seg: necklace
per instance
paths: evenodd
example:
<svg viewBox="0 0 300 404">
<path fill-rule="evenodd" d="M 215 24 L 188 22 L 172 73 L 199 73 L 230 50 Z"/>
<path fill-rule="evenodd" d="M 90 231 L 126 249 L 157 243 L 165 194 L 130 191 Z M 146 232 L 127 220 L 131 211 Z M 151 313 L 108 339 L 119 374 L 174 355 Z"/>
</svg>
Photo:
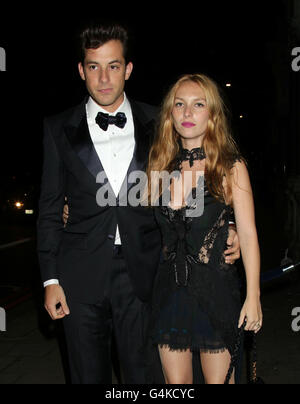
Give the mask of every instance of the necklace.
<svg viewBox="0 0 300 404">
<path fill-rule="evenodd" d="M 206 155 L 203 147 L 197 147 L 199 148 L 194 148 L 190 150 L 182 148 L 180 148 L 179 158 L 180 162 L 185 161 L 189 161 L 190 168 L 191 167 L 192 167 L 194 163 L 195 160 L 200 160 L 200 161 L 206 158 Z"/>
</svg>

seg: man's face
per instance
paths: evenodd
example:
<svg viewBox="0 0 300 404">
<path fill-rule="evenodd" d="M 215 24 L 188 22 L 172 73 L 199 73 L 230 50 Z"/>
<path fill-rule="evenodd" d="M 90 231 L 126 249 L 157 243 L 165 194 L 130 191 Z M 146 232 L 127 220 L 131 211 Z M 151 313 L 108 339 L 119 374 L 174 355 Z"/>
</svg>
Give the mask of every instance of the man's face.
<svg viewBox="0 0 300 404">
<path fill-rule="evenodd" d="M 85 57 L 84 64 L 79 63 L 78 67 L 81 78 L 86 82 L 87 89 L 92 98 L 103 108 L 109 112 L 115 112 L 122 103 L 124 99 L 124 91 L 125 81 L 128 80 L 131 74 L 133 67 L 132 62 L 126 65 L 123 53 L 123 46 L 121 42 L 117 40 L 112 40 L 96 49 L 87 49 Z"/>
</svg>

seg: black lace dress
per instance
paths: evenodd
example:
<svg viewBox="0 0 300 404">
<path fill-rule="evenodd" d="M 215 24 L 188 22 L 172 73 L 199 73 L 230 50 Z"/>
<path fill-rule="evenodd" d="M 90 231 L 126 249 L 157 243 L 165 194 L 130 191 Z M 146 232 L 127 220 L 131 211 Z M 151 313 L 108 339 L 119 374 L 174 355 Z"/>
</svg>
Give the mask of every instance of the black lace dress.
<svg viewBox="0 0 300 404">
<path fill-rule="evenodd" d="M 236 267 L 225 263 L 224 252 L 227 246 L 229 223 L 232 213 L 232 208 L 214 198 L 209 192 L 202 174 L 197 182 L 197 187 L 191 187 L 190 194 L 186 205 L 179 209 L 173 209 L 169 206 L 161 206 L 155 207 L 155 214 L 162 233 L 163 243 L 163 259 L 160 265 L 154 287 L 152 308 L 151 337 L 154 345 L 167 346 L 172 350 L 186 350 L 216 353 L 228 349 L 232 355 L 236 343 L 238 330 L 238 322 L 241 308 L 240 285 Z M 206 156 L 201 148 L 190 151 L 182 149 L 177 166 L 182 173 L 187 164 L 195 171 L 201 162 Z M 196 216 L 191 215 L 199 203 L 204 204 Z M 196 191 L 204 192 L 204 199 L 197 200 Z"/>
</svg>

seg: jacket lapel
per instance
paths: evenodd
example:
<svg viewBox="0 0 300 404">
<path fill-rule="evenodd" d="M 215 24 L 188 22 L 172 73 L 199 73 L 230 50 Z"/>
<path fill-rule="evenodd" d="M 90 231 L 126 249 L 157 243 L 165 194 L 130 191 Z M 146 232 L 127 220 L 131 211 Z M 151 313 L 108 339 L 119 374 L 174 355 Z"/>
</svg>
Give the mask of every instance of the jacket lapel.
<svg viewBox="0 0 300 404">
<path fill-rule="evenodd" d="M 128 193 L 131 187 L 135 186 L 135 183 L 129 183 L 128 180 L 131 173 L 135 171 L 141 171 L 145 172 L 147 164 L 150 148 L 151 146 L 155 128 L 155 120 L 147 116 L 142 108 L 140 104 L 133 101 L 130 101 L 133 116 L 135 132 L 135 146 L 133 156 L 119 194 L 117 198 L 122 200 Z"/>
<path fill-rule="evenodd" d="M 93 143 L 90 136 L 87 120 L 86 113 L 86 99 L 75 111 L 71 119 L 64 129 L 68 140 L 73 149 L 94 178 L 95 184 L 96 186 L 96 181 L 98 174 L 105 171 L 97 153 Z M 107 179 L 103 185 L 108 183 L 110 190 L 114 196 L 112 188 Z M 105 179 L 107 176 L 105 173 Z"/>
<path fill-rule="evenodd" d="M 135 130 L 135 142 L 136 144 L 133 157 L 134 163 L 137 167 L 137 168 L 142 170 L 146 167 L 148 159 L 149 153 L 153 138 L 155 129 L 155 120 L 153 117 L 149 118 L 145 113 L 140 104 L 135 102 L 131 102 L 134 120 Z"/>
</svg>

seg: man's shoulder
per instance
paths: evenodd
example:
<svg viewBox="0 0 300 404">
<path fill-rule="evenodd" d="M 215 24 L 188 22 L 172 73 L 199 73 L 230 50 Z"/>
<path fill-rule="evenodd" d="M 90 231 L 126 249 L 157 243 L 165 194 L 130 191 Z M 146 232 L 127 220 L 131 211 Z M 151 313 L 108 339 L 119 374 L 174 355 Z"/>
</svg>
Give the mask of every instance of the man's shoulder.
<svg viewBox="0 0 300 404">
<path fill-rule="evenodd" d="M 44 120 L 46 124 L 50 125 L 51 126 L 58 126 L 65 125 L 71 122 L 75 119 L 76 121 L 76 118 L 80 118 L 85 112 L 85 101 L 77 105 L 69 108 L 61 112 L 52 115 L 46 116 Z"/>
<path fill-rule="evenodd" d="M 158 116 L 159 112 L 159 107 L 157 106 L 142 102 L 134 100 L 130 100 L 131 105 L 133 108 L 133 109 L 143 113 L 149 120 L 155 119 L 156 120 Z"/>
<path fill-rule="evenodd" d="M 154 114 L 158 114 L 159 110 L 159 107 L 151 104 L 146 103 L 139 101 L 135 101 L 140 107 L 141 108 L 149 112 Z"/>
</svg>

